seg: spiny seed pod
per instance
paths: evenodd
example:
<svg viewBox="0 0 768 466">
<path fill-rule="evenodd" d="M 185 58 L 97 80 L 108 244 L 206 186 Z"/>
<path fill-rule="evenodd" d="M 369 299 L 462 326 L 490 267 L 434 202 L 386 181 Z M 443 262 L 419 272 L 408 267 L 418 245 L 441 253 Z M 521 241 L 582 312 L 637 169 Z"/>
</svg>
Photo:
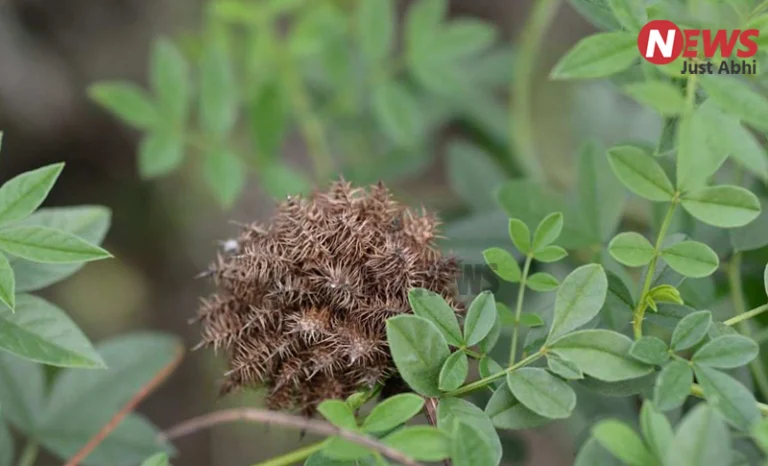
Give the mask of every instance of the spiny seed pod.
<svg viewBox="0 0 768 466">
<path fill-rule="evenodd" d="M 387 345 L 385 326 L 387 318 L 410 311 L 408 289 L 415 287 L 425 288 L 440 294 L 458 311 L 456 280 L 460 270 L 456 258 L 442 256 L 435 246 L 437 219 L 427 212 L 417 213 L 395 202 L 382 183 L 366 189 L 353 188 L 345 180 L 333 184 L 328 192 L 317 192 L 308 198 L 292 197 L 280 203 L 270 225 L 244 225 L 236 246 L 228 248 L 212 267 L 217 293 L 204 301 L 198 314 L 203 326 L 203 344 L 226 351 L 229 356 L 229 367 L 222 391 L 227 392 L 237 388 L 264 386 L 268 389 L 267 404 L 274 409 L 299 409 L 309 415 L 323 399 L 346 397 L 360 389 L 384 382 L 396 372 Z"/>
<path fill-rule="evenodd" d="M 382 183 L 367 189 L 353 188 L 344 180 L 333 184 L 328 192 L 317 192 L 308 198 L 291 197 L 280 204 L 270 224 L 244 226 L 235 246 L 222 253 L 212 268 L 218 292 L 204 301 L 198 314 L 203 326 L 203 344 L 226 351 L 229 357 L 229 367 L 222 391 L 227 392 L 237 388 L 264 386 L 268 389 L 267 405 L 274 409 L 298 409 L 309 415 L 323 399 L 345 397 L 360 389 L 384 382 L 396 372 L 388 349 L 385 332 L 386 318 L 410 311 L 407 297 L 409 288 L 420 287 L 439 293 L 458 311 L 456 280 L 459 272 L 457 259 L 443 256 L 434 246 L 438 220 L 428 212 L 417 213 L 395 202 Z"/>
</svg>

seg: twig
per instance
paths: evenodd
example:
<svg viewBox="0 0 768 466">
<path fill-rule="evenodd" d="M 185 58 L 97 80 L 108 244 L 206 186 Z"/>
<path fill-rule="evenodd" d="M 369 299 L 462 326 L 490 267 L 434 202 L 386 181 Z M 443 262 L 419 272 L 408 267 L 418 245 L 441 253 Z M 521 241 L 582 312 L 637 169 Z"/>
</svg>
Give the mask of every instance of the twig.
<svg viewBox="0 0 768 466">
<path fill-rule="evenodd" d="M 86 458 L 120 423 L 123 419 L 135 409 L 137 405 L 156 389 L 176 368 L 182 360 L 184 353 L 184 349 L 179 349 L 173 360 L 165 366 L 126 403 L 88 442 L 84 447 L 73 456 L 64 466 L 76 466 Z"/>
<path fill-rule="evenodd" d="M 252 408 L 237 408 L 217 411 L 187 420 L 171 428 L 162 434 L 161 439 L 170 440 L 188 435 L 220 424 L 241 421 L 249 421 L 272 424 L 300 429 L 326 436 L 338 436 L 344 439 L 372 449 L 401 464 L 408 466 L 423 466 L 423 465 L 400 452 L 366 435 L 338 427 L 323 421 L 301 417 L 279 412 Z"/>
</svg>

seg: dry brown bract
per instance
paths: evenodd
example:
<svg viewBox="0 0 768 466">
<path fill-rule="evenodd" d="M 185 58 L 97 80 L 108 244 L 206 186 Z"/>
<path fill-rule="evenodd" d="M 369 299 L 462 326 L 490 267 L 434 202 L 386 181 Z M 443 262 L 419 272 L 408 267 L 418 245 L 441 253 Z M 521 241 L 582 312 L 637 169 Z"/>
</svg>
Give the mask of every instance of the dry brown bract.
<svg viewBox="0 0 768 466">
<path fill-rule="evenodd" d="M 267 404 L 274 409 L 300 409 L 309 415 L 323 399 L 346 397 L 358 389 L 382 382 L 395 373 L 385 337 L 385 320 L 392 316 L 410 311 L 406 295 L 411 287 L 422 287 L 441 294 L 458 309 L 456 282 L 459 270 L 456 258 L 442 256 L 434 244 L 438 220 L 426 211 L 419 214 L 393 201 L 389 191 L 381 183 L 364 190 L 341 181 L 333 184 L 328 192 L 316 193 L 308 199 L 293 197 L 281 203 L 269 226 L 264 227 L 254 224 L 243 228 L 235 252 L 221 253 L 213 269 L 218 292 L 203 302 L 199 313 L 203 326 L 203 342 L 215 349 L 224 348 L 229 356 L 229 369 L 223 388 L 224 393 L 241 387 L 265 385 L 269 391 Z"/>
</svg>

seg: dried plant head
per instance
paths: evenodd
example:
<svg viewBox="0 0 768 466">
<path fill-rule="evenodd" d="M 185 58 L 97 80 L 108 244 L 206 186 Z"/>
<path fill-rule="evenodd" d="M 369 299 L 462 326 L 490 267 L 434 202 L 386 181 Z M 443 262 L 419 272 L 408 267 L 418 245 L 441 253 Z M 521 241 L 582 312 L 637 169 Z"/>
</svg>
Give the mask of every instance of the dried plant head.
<svg viewBox="0 0 768 466">
<path fill-rule="evenodd" d="M 355 188 L 341 179 L 324 192 L 316 192 L 307 198 L 291 197 L 279 204 L 276 213 L 267 225 L 244 225 L 235 245 L 231 240 L 212 266 L 217 293 L 202 302 L 199 314 L 204 344 L 225 351 L 229 358 L 229 368 L 223 388 L 224 392 L 244 387 L 267 387 L 267 404 L 274 409 L 298 409 L 310 415 L 318 403 L 327 398 L 343 398 L 360 389 L 397 378 L 386 340 L 385 322 L 389 317 L 411 311 L 407 299 L 409 288 L 425 288 L 440 294 L 449 302 L 458 304 L 456 282 L 460 269 L 456 259 L 443 256 L 434 244 L 439 222 L 435 216 L 425 211 L 417 212 L 397 203 L 382 183 L 367 188 Z"/>
</svg>

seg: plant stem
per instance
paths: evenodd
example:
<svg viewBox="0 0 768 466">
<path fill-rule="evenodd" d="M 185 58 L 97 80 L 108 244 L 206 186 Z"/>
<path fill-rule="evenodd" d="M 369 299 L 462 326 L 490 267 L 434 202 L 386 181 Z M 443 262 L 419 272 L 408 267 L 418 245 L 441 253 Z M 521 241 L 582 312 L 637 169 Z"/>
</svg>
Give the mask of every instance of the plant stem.
<svg viewBox="0 0 768 466">
<path fill-rule="evenodd" d="M 18 462 L 18 466 L 33 466 L 37 458 L 39 447 L 36 441 L 30 439 L 26 444 L 22 452 Z"/>
<path fill-rule="evenodd" d="M 744 313 L 731 318 L 723 322 L 725 325 L 732 326 L 741 322 L 747 320 L 760 314 L 764 312 L 768 311 L 768 304 L 765 304 Z"/>
<path fill-rule="evenodd" d="M 488 385 L 492 382 L 507 375 L 515 370 L 527 365 L 545 355 L 545 349 L 543 348 L 537 352 L 531 355 L 514 364 L 502 371 L 476 381 L 444 394 L 443 397 L 453 397 L 460 396 L 484 387 Z"/>
<path fill-rule="evenodd" d="M 510 366 L 515 364 L 518 337 L 519 323 L 526 286 L 527 278 L 532 260 L 532 254 L 528 253 L 526 257 L 523 269 L 517 298 L 515 314 L 515 323 L 512 336 L 510 351 L 509 364 Z"/>
<path fill-rule="evenodd" d="M 752 11 L 749 15 L 750 18 L 752 18 L 763 12 L 764 10 L 768 9 L 768 0 L 765 0 Z"/>
<path fill-rule="evenodd" d="M 325 441 L 321 441 L 305 447 L 298 449 L 280 456 L 272 458 L 266 461 L 254 464 L 253 466 L 290 466 L 299 463 L 323 448 L 325 444 Z"/>
<path fill-rule="evenodd" d="M 519 40 L 519 53 L 515 65 L 514 74 L 510 88 L 511 102 L 510 146 L 514 149 L 513 155 L 529 177 L 540 179 L 544 175 L 536 155 L 531 111 L 533 91 L 532 84 L 536 75 L 536 61 L 539 56 L 543 38 L 560 4 L 560 0 L 538 0 L 533 4 L 531 12 Z"/>
<path fill-rule="evenodd" d="M 741 263 L 741 252 L 736 252 L 733 256 L 727 268 L 728 279 L 733 308 L 736 315 L 733 319 L 738 325 L 740 333 L 748 337 L 752 338 L 752 333 L 750 325 L 746 321 L 749 317 L 745 311 L 746 307 L 742 290 Z M 754 360 L 750 363 L 750 367 L 757 386 L 763 398 L 768 400 L 768 376 L 763 365 L 759 358 Z"/>
<path fill-rule="evenodd" d="M 654 254 L 648 266 L 643 286 L 633 313 L 633 330 L 635 339 L 642 338 L 642 324 L 646 307 L 645 298 L 650 288 L 663 241 L 672 219 L 675 208 L 678 202 L 678 194 L 676 193 L 670 204 L 664 219 L 660 228 L 654 248 Z"/>
</svg>

